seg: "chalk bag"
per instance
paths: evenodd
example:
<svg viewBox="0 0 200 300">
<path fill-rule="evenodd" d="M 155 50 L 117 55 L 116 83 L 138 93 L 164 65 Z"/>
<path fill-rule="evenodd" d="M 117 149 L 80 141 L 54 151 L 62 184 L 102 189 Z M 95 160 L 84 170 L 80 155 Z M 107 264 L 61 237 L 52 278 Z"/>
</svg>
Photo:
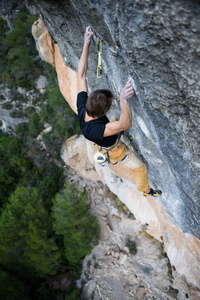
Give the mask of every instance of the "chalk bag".
<svg viewBox="0 0 200 300">
<path fill-rule="evenodd" d="M 99 151 L 95 153 L 94 156 L 94 161 L 101 165 L 102 167 L 110 165 L 109 164 L 109 160 L 108 162 L 107 154 L 103 154 L 103 153 Z"/>
</svg>

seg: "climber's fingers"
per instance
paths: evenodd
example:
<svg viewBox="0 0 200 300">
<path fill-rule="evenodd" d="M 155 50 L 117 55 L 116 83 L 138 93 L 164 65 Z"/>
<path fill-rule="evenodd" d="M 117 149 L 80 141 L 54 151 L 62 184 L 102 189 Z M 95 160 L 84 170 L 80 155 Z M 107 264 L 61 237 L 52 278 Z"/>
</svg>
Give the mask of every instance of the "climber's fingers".
<svg viewBox="0 0 200 300">
<path fill-rule="evenodd" d="M 84 36 L 85 42 L 86 44 L 90 43 L 91 38 L 94 34 L 91 30 L 90 26 L 89 26 L 87 27 L 86 28 L 85 35 Z"/>
<path fill-rule="evenodd" d="M 127 94 L 132 96 L 132 94 L 133 96 L 135 92 L 133 88 L 131 87 L 127 89 Z"/>
<path fill-rule="evenodd" d="M 128 99 L 133 96 L 135 92 L 134 91 L 132 88 L 131 90 L 127 90 L 127 99 Z"/>
<path fill-rule="evenodd" d="M 127 88 L 132 88 L 133 89 L 131 82 L 131 80 L 128 80 L 125 86 Z"/>
<path fill-rule="evenodd" d="M 132 86 L 131 81 L 132 80 L 128 80 L 123 89 L 121 94 L 122 98 L 127 99 L 128 99 L 132 96 L 133 96 L 135 92 Z"/>
<path fill-rule="evenodd" d="M 131 83 L 131 80 L 128 80 L 125 86 L 128 90 L 132 91 L 133 90 L 134 91 L 133 87 Z"/>
<path fill-rule="evenodd" d="M 86 29 L 86 33 L 88 34 L 92 32 L 90 26 L 87 26 Z"/>
</svg>

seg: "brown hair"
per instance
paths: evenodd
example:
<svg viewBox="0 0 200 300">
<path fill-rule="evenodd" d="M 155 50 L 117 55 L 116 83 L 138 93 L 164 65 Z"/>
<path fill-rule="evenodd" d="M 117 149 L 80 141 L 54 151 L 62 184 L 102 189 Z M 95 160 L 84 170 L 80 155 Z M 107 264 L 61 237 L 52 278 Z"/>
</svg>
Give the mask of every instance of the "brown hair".
<svg viewBox="0 0 200 300">
<path fill-rule="evenodd" d="M 112 103 L 113 95 L 110 90 L 104 89 L 100 89 L 92 92 L 89 96 L 87 100 L 86 105 L 87 114 L 92 117 L 101 117 L 105 115 L 111 107 Z"/>
</svg>

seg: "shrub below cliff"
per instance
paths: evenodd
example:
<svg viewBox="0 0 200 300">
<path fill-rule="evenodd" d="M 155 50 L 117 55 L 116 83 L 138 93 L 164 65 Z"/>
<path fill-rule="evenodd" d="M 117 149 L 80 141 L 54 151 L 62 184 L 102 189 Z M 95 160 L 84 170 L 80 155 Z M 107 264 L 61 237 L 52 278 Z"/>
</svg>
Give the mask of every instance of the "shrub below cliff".
<svg viewBox="0 0 200 300">
<path fill-rule="evenodd" d="M 71 185 L 66 182 L 64 188 L 60 193 L 56 195 L 52 209 L 54 218 L 53 227 L 57 234 L 63 236 L 64 245 L 65 249 L 64 253 L 66 258 L 71 265 L 76 265 L 80 260 L 80 259 L 89 254 L 95 245 L 97 245 L 100 231 L 100 229 L 97 218 L 89 213 L 87 210 L 87 197 L 85 193 L 81 192 L 77 189 L 75 185 Z"/>
<path fill-rule="evenodd" d="M 0 19 L 0 34 L 2 42 L 1 43 L 1 51 L 4 55 L 4 59 L 1 59 L 0 64 L 0 68 L 4 71 L 1 79 L 3 83 L 7 83 L 8 87 L 12 84 L 23 87 L 29 87 L 33 84 L 35 65 L 33 59 L 37 54 L 31 32 L 31 24 L 37 19 L 33 16 L 32 16 L 25 6 L 24 6 L 17 16 L 14 22 L 14 30 L 7 32 L 8 28 L 4 20 Z"/>
</svg>

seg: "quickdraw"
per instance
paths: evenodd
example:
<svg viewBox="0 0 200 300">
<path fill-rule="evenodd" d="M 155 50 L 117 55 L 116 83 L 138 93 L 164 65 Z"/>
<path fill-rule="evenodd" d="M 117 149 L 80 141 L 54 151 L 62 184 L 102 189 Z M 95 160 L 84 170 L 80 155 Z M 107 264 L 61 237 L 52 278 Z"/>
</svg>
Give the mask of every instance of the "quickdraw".
<svg viewBox="0 0 200 300">
<path fill-rule="evenodd" d="M 97 74 L 97 78 L 101 78 L 103 74 L 102 69 L 101 63 L 102 49 L 102 40 L 99 39 L 98 44 L 98 59 Z"/>
</svg>

